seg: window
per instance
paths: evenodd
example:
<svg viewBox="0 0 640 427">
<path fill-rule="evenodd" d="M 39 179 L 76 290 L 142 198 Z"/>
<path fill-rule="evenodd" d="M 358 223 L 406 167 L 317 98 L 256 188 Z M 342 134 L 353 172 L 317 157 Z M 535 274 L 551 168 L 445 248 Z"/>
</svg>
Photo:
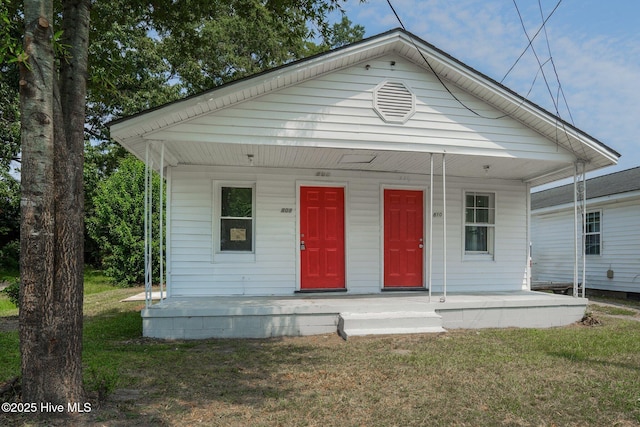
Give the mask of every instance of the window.
<svg viewBox="0 0 640 427">
<path fill-rule="evenodd" d="M 221 252 L 253 252 L 254 216 L 254 208 L 253 187 L 243 187 L 221 186 L 220 191 L 220 244 L 219 248 Z"/>
<path fill-rule="evenodd" d="M 588 212 L 586 215 L 585 244 L 585 255 L 600 255 L 601 251 L 601 212 L 597 211 L 595 212 Z"/>
<path fill-rule="evenodd" d="M 495 195 L 491 193 L 466 192 L 465 197 L 465 254 L 488 254 L 493 255 L 494 251 L 495 211 Z"/>
</svg>

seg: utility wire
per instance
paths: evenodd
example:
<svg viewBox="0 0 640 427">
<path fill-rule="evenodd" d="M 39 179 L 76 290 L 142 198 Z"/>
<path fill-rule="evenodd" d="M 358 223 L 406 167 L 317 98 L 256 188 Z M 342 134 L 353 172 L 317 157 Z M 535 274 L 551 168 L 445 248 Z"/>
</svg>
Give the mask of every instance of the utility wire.
<svg viewBox="0 0 640 427">
<path fill-rule="evenodd" d="M 559 102 L 559 94 L 556 99 L 553 94 L 542 64 L 538 55 L 533 45 L 533 39 L 529 37 L 525 24 L 517 4 L 516 0 L 512 0 L 515 7 L 523 29 L 523 31 L 529 42 L 529 45 L 537 61 L 545 83 L 548 92 L 555 109 L 556 121 L 556 129 L 557 129 L 559 124 L 563 131 L 569 145 L 569 149 L 575 154 L 578 155 L 577 151 L 574 148 L 560 113 L 558 104 Z M 557 70 L 553 61 L 547 32 L 546 31 L 546 20 L 544 20 L 542 27 L 543 30 L 544 28 L 547 45 L 549 52 L 549 59 L 544 63 L 551 62 L 555 73 L 559 89 L 558 92 L 564 94 L 562 90 Z M 538 1 L 541 17 L 543 17 L 542 7 L 541 6 L 540 1 Z M 586 157 L 585 147 L 581 144 L 582 154 Z M 556 132 L 556 142 L 559 141 L 558 129 Z M 554 12 L 562 1 L 563 0 L 560 0 L 554 9 Z M 564 97 L 567 108 L 569 108 Z"/>
<path fill-rule="evenodd" d="M 559 0 L 555 7 L 543 22 L 541 26 L 529 41 L 529 43 L 524 49 L 514 63 L 509 69 L 500 81 L 502 83 L 510 73 L 515 67 L 527 51 L 532 45 L 533 42 L 544 28 L 546 35 L 546 24 L 547 22 L 555 12 L 561 4 L 562 0 Z M 517 5 L 516 8 L 517 10 Z M 519 15 L 519 10 L 518 13 Z"/>
<path fill-rule="evenodd" d="M 529 45 L 536 60 L 541 71 L 545 85 L 549 94 L 555 109 L 556 115 L 559 115 L 558 107 L 557 102 L 552 92 L 548 81 L 545 74 L 543 66 L 537 53 L 533 45 L 533 39 L 529 37 L 525 24 L 517 4 L 516 0 L 513 0 L 513 3 L 516 9 L 523 31 L 529 42 Z"/>
<path fill-rule="evenodd" d="M 546 42 L 549 55 L 558 86 L 558 93 L 557 97 L 559 101 L 560 94 L 561 94 L 570 119 L 572 124 L 575 126 L 575 123 L 567 100 L 563 89 L 560 80 L 559 76 L 553 57 L 551 50 L 549 39 L 546 27 L 543 22 L 543 27 L 544 29 Z M 538 4 L 540 12 L 541 19 L 544 19 L 544 16 L 542 8 L 541 0 L 538 0 Z M 543 21 L 546 23 L 546 20 Z M 558 7 L 560 3 L 559 1 Z"/>
<path fill-rule="evenodd" d="M 577 154 L 573 147 L 563 120 L 561 119 L 557 102 L 552 93 L 543 68 L 548 62 L 552 63 L 553 67 L 559 87 L 558 91 L 562 94 L 567 110 L 569 109 L 568 104 L 560 83 L 559 76 L 551 55 L 551 51 L 546 28 L 546 23 L 556 11 L 563 0 L 559 0 L 551 12 L 543 21 L 542 25 L 530 39 L 528 34 L 524 22 L 517 5 L 516 0 L 513 0 L 525 34 L 528 40 L 528 44 L 500 82 L 502 83 L 530 47 L 538 63 L 539 68 L 527 93 L 521 100 L 511 113 L 507 113 L 494 117 L 485 116 L 468 106 L 451 91 L 437 73 L 416 43 L 414 39 L 410 38 L 412 43 L 423 60 L 443 87 L 450 95 L 454 99 L 464 108 L 480 118 L 495 120 L 509 117 L 527 101 L 529 95 L 532 91 L 539 74 L 542 74 L 544 81 L 553 103 L 556 113 L 556 126 L 559 121 L 569 144 L 569 149 L 575 154 Z M 533 46 L 533 42 L 542 30 L 544 30 L 550 58 L 542 64 Z M 399 24 L 403 30 L 407 30 L 399 15 L 392 4 L 390 0 L 386 1 L 395 16 Z M 539 0 L 538 2 L 542 18 L 543 16 L 542 8 Z M 556 142 L 558 142 L 558 136 L 556 130 Z M 569 110 L 569 112 L 573 124 L 573 119 Z"/>
<path fill-rule="evenodd" d="M 443 81 L 422 52 L 417 45 L 414 39 L 411 38 L 412 43 L 424 61 L 440 83 L 443 87 L 450 95 L 454 99 L 462 106 L 469 111 L 475 115 L 481 118 L 490 119 L 494 120 L 499 119 L 510 116 L 510 114 L 505 114 L 495 117 L 491 117 L 485 116 L 476 111 L 468 106 L 453 93 L 447 86 L 444 81 Z M 389 6 L 403 30 L 407 31 L 400 17 L 393 6 L 390 0 L 386 0 Z"/>
</svg>

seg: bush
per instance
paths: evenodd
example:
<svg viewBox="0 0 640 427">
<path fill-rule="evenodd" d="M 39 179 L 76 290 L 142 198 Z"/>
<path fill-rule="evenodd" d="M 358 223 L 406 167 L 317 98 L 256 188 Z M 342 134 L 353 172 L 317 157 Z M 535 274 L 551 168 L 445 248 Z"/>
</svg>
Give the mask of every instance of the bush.
<svg viewBox="0 0 640 427">
<path fill-rule="evenodd" d="M 1 292 L 7 295 L 10 301 L 17 307 L 19 306 L 20 279 L 12 279 L 9 286 L 2 290 Z"/>
<path fill-rule="evenodd" d="M 94 212 L 87 220 L 88 233 L 98 244 L 104 273 L 120 286 L 128 286 L 144 283 L 144 175 L 145 167 L 143 163 L 131 157 L 126 157 L 121 162 L 117 170 L 108 178 L 99 183 L 93 198 Z M 154 173 L 152 182 L 154 203 L 152 220 L 154 231 L 154 236 L 158 236 L 159 226 L 158 206 L 160 177 Z M 159 243 L 156 238 L 153 243 L 153 257 L 157 259 Z M 159 278 L 159 267 L 156 262 L 153 272 L 154 277 Z"/>
<path fill-rule="evenodd" d="M 0 170 L 0 268 L 13 270 L 18 268 L 19 264 L 19 255 L 20 245 L 19 241 L 20 229 L 20 183 L 6 170 Z"/>
<path fill-rule="evenodd" d="M 4 269 L 15 270 L 19 269 L 20 248 L 20 244 L 19 240 L 14 240 L 0 247 L 0 268 Z"/>
</svg>

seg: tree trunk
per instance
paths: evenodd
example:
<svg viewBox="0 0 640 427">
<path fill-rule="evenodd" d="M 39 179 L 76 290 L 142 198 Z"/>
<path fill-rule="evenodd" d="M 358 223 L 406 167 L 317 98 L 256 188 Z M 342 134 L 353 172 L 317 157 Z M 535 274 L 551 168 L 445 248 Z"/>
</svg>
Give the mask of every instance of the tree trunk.
<svg viewBox="0 0 640 427">
<path fill-rule="evenodd" d="M 65 58 L 60 58 L 59 81 L 54 68 L 55 61 L 52 43 L 52 3 L 28 0 L 25 4 L 25 52 L 29 55 L 28 66 L 22 69 L 21 89 L 23 166 L 22 171 L 21 279 L 20 332 L 23 384 L 23 401 L 62 404 L 83 402 L 82 372 L 83 233 L 83 152 L 89 21 L 89 0 L 63 1 L 63 46 L 67 46 Z"/>
</svg>

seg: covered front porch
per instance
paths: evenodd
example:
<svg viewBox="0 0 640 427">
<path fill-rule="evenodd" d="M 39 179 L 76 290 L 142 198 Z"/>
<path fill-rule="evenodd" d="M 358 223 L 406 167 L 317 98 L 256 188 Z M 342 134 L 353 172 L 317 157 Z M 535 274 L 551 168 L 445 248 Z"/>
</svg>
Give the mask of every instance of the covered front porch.
<svg viewBox="0 0 640 427">
<path fill-rule="evenodd" d="M 345 338 L 361 335 L 442 332 L 448 329 L 469 328 L 473 329 L 514 327 L 529 328 L 544 328 L 568 325 L 582 319 L 588 299 L 531 291 L 515 291 L 474 294 L 448 294 L 446 299 L 434 294 L 430 296 L 425 292 L 403 292 L 367 295 L 304 295 L 271 297 L 267 296 L 242 296 L 187 298 L 172 297 L 142 310 L 144 336 L 173 339 L 240 338 L 265 338 L 279 336 L 298 336 L 339 332 Z"/>
</svg>

